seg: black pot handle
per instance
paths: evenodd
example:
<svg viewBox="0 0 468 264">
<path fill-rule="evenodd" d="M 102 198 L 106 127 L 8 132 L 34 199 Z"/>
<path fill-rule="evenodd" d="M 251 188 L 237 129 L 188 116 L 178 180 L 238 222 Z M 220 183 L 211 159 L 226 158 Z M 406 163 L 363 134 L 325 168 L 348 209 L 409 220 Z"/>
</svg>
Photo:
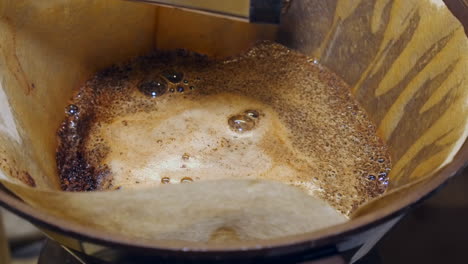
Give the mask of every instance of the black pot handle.
<svg viewBox="0 0 468 264">
<path fill-rule="evenodd" d="M 331 256 L 323 258 L 317 260 L 313 260 L 297 263 L 300 264 L 346 264 L 346 262 L 344 258 L 338 255 L 334 255 L 332 256 Z"/>
</svg>

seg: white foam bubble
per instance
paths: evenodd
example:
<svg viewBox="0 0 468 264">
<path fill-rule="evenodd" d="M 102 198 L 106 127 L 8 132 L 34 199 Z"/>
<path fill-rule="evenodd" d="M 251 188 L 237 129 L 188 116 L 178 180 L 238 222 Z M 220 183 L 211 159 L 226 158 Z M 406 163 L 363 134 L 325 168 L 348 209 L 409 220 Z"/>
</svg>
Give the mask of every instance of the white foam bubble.
<svg viewBox="0 0 468 264">
<path fill-rule="evenodd" d="M 443 7 L 445 7 L 445 2 L 444 4 L 443 0 L 429 0 L 430 2 L 440 8 Z"/>
<path fill-rule="evenodd" d="M 21 143 L 21 138 L 18 132 L 13 114 L 6 94 L 3 87 L 3 80 L 0 79 L 0 133 L 4 133 L 5 134 L 9 137 L 15 140 L 16 142 Z"/>
<path fill-rule="evenodd" d="M 8 178 L 0 168 L 0 180 L 8 180 Z"/>
</svg>

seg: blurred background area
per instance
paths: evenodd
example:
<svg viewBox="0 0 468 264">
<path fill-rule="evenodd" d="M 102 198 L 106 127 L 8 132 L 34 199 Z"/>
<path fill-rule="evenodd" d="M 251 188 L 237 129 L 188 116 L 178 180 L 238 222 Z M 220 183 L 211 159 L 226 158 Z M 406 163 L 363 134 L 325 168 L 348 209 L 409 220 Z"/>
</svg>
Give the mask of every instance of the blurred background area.
<svg viewBox="0 0 468 264">
<path fill-rule="evenodd" d="M 10 258 L 12 259 L 12 263 L 17 264 L 33 264 L 37 263 L 37 259 L 45 238 L 39 230 L 28 222 L 9 212 L 2 208 L 0 208 L 0 214 L 2 217 L 5 235 L 8 241 L 8 246 L 10 250 Z M 1 264 L 2 259 L 0 257 L 0 264 Z M 2 240 L 1 236 L 0 240 Z"/>
<path fill-rule="evenodd" d="M 441 189 L 432 197 L 426 201 L 408 215 L 392 230 L 379 242 L 377 249 L 383 264 L 403 264 L 426 263 L 434 264 L 439 263 L 462 264 L 468 263 L 468 169 L 466 168 L 455 177 L 449 180 L 446 186 Z"/>
<path fill-rule="evenodd" d="M 458 264 L 468 264 L 468 170 L 467 168 L 452 179 L 440 190 L 410 213 L 392 230 L 380 241 L 375 249 L 358 264 L 412 264 L 416 263 L 437 264 L 443 263 Z M 12 264 L 35 264 L 44 245 L 45 239 L 37 229 L 27 222 L 15 216 L 3 209 L 1 211 L 11 254 Z"/>
</svg>

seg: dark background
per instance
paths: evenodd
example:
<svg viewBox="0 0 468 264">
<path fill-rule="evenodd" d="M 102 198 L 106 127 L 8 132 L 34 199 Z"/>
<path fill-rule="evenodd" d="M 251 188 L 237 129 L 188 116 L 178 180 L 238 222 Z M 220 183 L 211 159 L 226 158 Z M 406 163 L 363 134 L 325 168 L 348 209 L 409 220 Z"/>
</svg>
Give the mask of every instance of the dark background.
<svg viewBox="0 0 468 264">
<path fill-rule="evenodd" d="M 468 36 L 468 0 L 444 0 L 444 1 L 452 13 L 461 21 L 465 28 L 465 33 L 466 31 Z"/>
<path fill-rule="evenodd" d="M 377 245 L 377 246 L 369 256 L 364 259 L 362 264 L 417 264 L 421 263 L 430 264 L 468 264 L 468 170 L 467 168 L 449 181 L 447 185 L 432 197 L 410 213 L 387 234 Z"/>
</svg>

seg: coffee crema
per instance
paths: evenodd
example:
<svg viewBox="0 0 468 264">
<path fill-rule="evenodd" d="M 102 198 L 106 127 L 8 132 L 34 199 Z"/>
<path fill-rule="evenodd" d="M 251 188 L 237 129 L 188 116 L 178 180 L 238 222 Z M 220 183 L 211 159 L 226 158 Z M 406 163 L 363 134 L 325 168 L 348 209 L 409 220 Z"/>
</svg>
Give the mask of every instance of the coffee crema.
<svg viewBox="0 0 468 264">
<path fill-rule="evenodd" d="M 382 194 L 389 184 L 388 175 L 391 165 L 387 147 L 377 135 L 375 127 L 352 96 L 346 83 L 324 67 L 296 52 L 274 43 L 260 43 L 245 54 L 225 60 L 216 60 L 186 51 L 156 52 L 101 71 L 81 88 L 66 109 L 66 117 L 58 132 L 57 163 L 63 190 L 74 191 L 111 190 L 175 184 L 206 180 L 235 179 L 262 179 L 278 181 L 299 187 L 313 196 L 321 198 L 343 214 L 349 215 L 360 205 Z"/>
</svg>

